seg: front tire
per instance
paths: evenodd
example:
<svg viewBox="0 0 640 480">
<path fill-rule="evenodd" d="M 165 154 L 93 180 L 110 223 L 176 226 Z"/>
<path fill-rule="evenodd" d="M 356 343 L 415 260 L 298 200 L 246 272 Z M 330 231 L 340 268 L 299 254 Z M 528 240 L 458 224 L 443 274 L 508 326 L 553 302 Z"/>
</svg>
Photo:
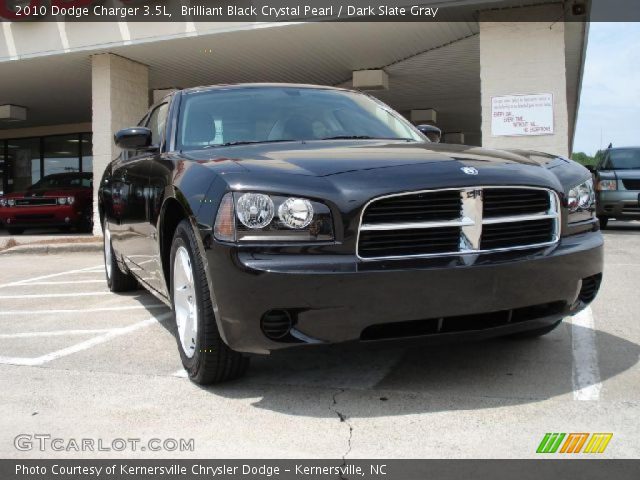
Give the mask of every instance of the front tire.
<svg viewBox="0 0 640 480">
<path fill-rule="evenodd" d="M 125 273 L 121 270 L 113 250 L 110 231 L 106 225 L 105 225 L 103 233 L 103 248 L 105 267 L 105 273 L 108 286 L 111 292 L 123 292 L 135 290 L 138 288 L 138 282 L 131 274 Z"/>
<path fill-rule="evenodd" d="M 204 385 L 218 383 L 241 377 L 247 371 L 249 358 L 232 350 L 222 340 L 217 326 L 203 263 L 201 258 L 193 229 L 188 221 L 183 220 L 176 229 L 172 243 L 170 259 L 171 271 L 171 298 L 177 331 L 176 337 L 183 365 L 190 379 L 196 383 Z"/>
<path fill-rule="evenodd" d="M 600 227 L 602 230 L 606 229 L 608 225 L 609 217 L 603 216 L 598 216 L 599 221 L 600 223 Z"/>
</svg>

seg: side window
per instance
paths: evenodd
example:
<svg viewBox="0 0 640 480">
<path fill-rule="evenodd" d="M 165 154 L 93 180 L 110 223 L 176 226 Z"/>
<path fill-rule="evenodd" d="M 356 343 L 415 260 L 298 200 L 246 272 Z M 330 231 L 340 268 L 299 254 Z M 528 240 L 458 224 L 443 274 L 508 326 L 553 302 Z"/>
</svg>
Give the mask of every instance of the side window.
<svg viewBox="0 0 640 480">
<path fill-rule="evenodd" d="M 152 145 L 160 145 L 163 139 L 167 118 L 168 106 L 167 102 L 154 109 L 149 117 L 146 126 L 152 131 Z"/>
</svg>

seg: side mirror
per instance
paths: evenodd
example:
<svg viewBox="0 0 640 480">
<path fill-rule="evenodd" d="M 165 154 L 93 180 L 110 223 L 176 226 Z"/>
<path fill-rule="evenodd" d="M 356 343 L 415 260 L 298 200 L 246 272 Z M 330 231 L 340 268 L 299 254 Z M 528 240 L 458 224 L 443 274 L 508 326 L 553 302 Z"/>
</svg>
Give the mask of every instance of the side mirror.
<svg viewBox="0 0 640 480">
<path fill-rule="evenodd" d="M 145 149 L 151 147 L 152 134 L 151 130 L 145 127 L 130 127 L 118 131 L 114 136 L 114 141 L 117 146 L 123 149 L 128 150 Z"/>
<path fill-rule="evenodd" d="M 595 173 L 596 169 L 595 166 L 591 165 L 584 165 L 590 172 Z"/>
<path fill-rule="evenodd" d="M 422 124 L 415 127 L 422 133 L 431 141 L 434 143 L 439 143 L 442 136 L 442 132 L 439 128 L 432 125 L 426 124 Z"/>
</svg>

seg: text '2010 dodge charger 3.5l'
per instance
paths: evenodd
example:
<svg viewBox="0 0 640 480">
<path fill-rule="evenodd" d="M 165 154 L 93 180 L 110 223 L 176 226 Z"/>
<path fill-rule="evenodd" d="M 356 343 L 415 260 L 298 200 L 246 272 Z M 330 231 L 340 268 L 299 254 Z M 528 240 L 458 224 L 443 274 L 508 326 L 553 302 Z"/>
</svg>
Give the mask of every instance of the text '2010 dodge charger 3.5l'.
<svg viewBox="0 0 640 480">
<path fill-rule="evenodd" d="M 151 109 L 138 126 L 119 131 L 114 139 L 124 152 L 108 166 L 100 184 L 99 209 L 104 235 L 107 283 L 114 292 L 135 288 L 138 282 L 173 308 L 181 359 L 190 378 L 199 383 L 213 383 L 240 376 L 248 365 L 247 353 L 263 353 L 294 346 L 355 341 L 367 342 L 414 338 L 424 341 L 509 335 L 538 337 L 594 300 L 602 275 L 602 238 L 594 211 L 594 194 L 590 172 L 573 161 L 536 152 L 487 150 L 475 147 L 434 144 L 389 107 L 367 94 L 329 87 L 254 84 L 195 88 L 173 93 Z"/>
</svg>

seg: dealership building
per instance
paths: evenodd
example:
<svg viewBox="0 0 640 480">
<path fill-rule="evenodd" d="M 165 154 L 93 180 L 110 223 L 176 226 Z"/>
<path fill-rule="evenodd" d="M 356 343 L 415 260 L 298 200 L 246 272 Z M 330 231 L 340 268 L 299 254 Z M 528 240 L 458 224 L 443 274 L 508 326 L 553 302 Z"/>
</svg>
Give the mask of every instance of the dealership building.
<svg viewBox="0 0 640 480">
<path fill-rule="evenodd" d="M 416 123 L 432 123 L 443 129 L 445 142 L 496 148 L 530 149 L 568 156 L 572 148 L 588 30 L 584 11 L 570 9 L 565 2 L 538 0 L 465 2 L 475 6 L 475 12 L 462 21 L 384 23 L 380 22 L 201 23 L 189 21 L 166 23 L 136 22 L 12 22 L 0 23 L 0 191 L 9 192 L 23 189 L 47 174 L 71 171 L 93 171 L 98 178 L 107 164 L 120 153 L 113 143 L 113 132 L 138 123 L 150 106 L 172 89 L 223 83 L 262 82 L 306 83 L 348 87 L 369 91 Z M 540 12 L 559 21 L 521 22 L 524 13 L 536 18 Z M 438 6 L 457 2 L 440 0 Z M 499 3 L 510 8 L 493 8 Z"/>
</svg>

